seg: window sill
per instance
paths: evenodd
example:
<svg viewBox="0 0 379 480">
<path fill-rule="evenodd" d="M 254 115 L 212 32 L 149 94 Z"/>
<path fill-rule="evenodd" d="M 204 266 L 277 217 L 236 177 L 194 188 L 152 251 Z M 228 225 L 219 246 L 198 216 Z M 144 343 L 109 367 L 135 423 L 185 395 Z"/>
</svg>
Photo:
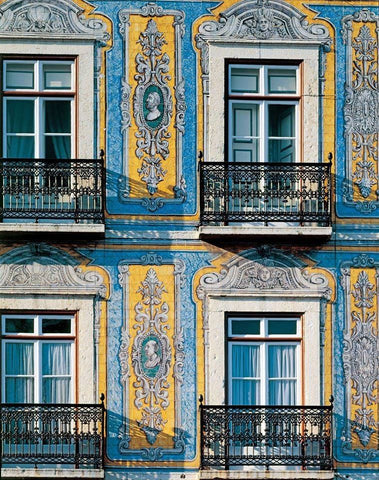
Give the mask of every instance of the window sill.
<svg viewBox="0 0 379 480">
<path fill-rule="evenodd" d="M 334 471 L 305 471 L 285 470 L 285 468 L 276 467 L 276 471 L 265 471 L 243 470 L 241 466 L 241 470 L 231 470 L 227 471 L 223 470 L 204 470 L 200 471 L 199 478 L 201 480 L 251 480 L 276 480 L 280 478 L 282 480 L 330 480 L 334 479 Z"/>
<path fill-rule="evenodd" d="M 251 225 L 215 226 L 199 226 L 199 233 L 200 237 L 229 237 L 233 236 L 244 237 L 250 236 L 257 237 L 277 237 L 281 236 L 290 237 L 305 237 L 309 238 L 316 237 L 323 237 L 330 238 L 332 231 L 332 227 L 322 227 L 300 226 L 296 225 L 292 226 L 271 226 Z"/>
<path fill-rule="evenodd" d="M 72 478 L 104 478 L 104 469 L 84 469 L 60 468 L 37 468 L 20 468 L 16 467 L 14 468 L 1 468 L 1 478 L 13 479 L 36 478 L 44 479 L 55 478 L 69 479 Z"/>
<path fill-rule="evenodd" d="M 0 234 L 14 234 L 22 233 L 39 234 L 43 233 L 50 234 L 72 234 L 72 233 L 89 235 L 94 234 L 104 234 L 105 230 L 105 224 L 90 224 L 74 223 L 70 224 L 66 223 L 24 223 L 0 223 Z"/>
</svg>

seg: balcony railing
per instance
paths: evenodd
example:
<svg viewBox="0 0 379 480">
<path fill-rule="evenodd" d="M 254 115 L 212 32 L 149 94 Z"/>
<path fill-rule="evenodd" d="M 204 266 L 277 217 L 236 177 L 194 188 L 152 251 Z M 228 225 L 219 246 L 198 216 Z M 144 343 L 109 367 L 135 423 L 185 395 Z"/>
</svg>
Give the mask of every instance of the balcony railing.
<svg viewBox="0 0 379 480">
<path fill-rule="evenodd" d="M 298 406 L 205 406 L 200 404 L 201 424 L 201 468 L 211 467 L 228 469 L 232 466 L 260 465 L 268 468 L 275 465 L 298 465 L 304 468 L 318 468 L 324 470 L 332 469 L 332 406 L 322 406 L 318 407 Z"/>
<path fill-rule="evenodd" d="M 33 465 L 42 464 L 51 465 L 70 464 L 77 468 L 84 467 L 103 468 L 104 446 L 104 422 L 105 410 L 103 403 L 90 405 L 80 404 L 0 404 L 0 454 L 1 464 L 3 468 L 14 465 L 29 464 Z"/>
<path fill-rule="evenodd" d="M 294 222 L 299 225 L 312 224 L 319 226 L 330 226 L 330 191 L 331 185 L 330 174 L 331 170 L 330 163 L 249 163 L 201 162 L 200 168 L 201 225 L 225 225 L 235 222 L 260 222 L 266 225 L 270 222 Z"/>
<path fill-rule="evenodd" d="M 70 221 L 78 223 L 82 221 L 96 223 L 103 223 L 103 200 L 104 178 L 103 158 L 99 159 L 81 160 L 76 159 L 66 160 L 30 159 L 0 159 L 0 221 L 9 221 L 22 219 L 37 222 L 44 219 Z"/>
</svg>

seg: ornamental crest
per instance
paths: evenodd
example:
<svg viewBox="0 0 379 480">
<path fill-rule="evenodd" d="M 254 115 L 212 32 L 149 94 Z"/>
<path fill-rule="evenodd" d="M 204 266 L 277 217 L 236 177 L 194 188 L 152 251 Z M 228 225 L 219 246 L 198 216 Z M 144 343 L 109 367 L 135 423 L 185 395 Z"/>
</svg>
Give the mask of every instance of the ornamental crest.
<svg viewBox="0 0 379 480">
<path fill-rule="evenodd" d="M 345 137 L 347 157 L 346 168 L 346 177 L 344 189 L 345 200 L 364 213 L 369 213 L 377 208 L 378 198 L 377 188 L 374 187 L 378 182 L 378 127 L 379 105 L 378 74 L 378 47 L 379 17 L 367 9 L 363 9 L 353 15 L 344 18 L 342 32 L 346 48 L 346 55 L 348 59 L 346 66 L 345 101 L 344 111 L 345 123 Z M 354 23 L 363 23 L 355 37 Z M 374 24 L 377 28 L 369 28 Z"/>
<path fill-rule="evenodd" d="M 158 278 L 154 269 L 150 268 L 145 278 L 137 292 L 142 294 L 142 300 L 135 305 L 136 318 L 135 316 L 137 333 L 132 348 L 132 364 L 137 379 L 133 386 L 136 388 L 134 404 L 137 409 L 142 411 L 142 415 L 138 425 L 145 434 L 149 443 L 153 445 L 158 435 L 163 429 L 165 422 L 161 412 L 169 407 L 168 390 L 170 386 L 167 380 L 171 364 L 171 348 L 166 331 L 170 327 L 167 325 L 169 308 L 166 302 L 162 302 L 162 293 L 167 291 L 163 284 Z"/>
<path fill-rule="evenodd" d="M 142 160 L 142 166 L 138 171 L 150 194 L 154 194 L 157 190 L 158 183 L 162 181 L 166 173 L 162 166 L 162 161 L 169 156 L 169 141 L 170 136 L 168 129 L 172 116 L 173 104 L 168 82 L 171 78 L 168 73 L 170 60 L 168 55 L 162 52 L 163 45 L 167 43 L 162 32 L 158 31 L 156 22 L 150 18 L 145 31 L 141 33 L 138 43 L 141 45 L 142 54 L 138 53 L 136 57 L 136 67 L 138 74 L 134 76 L 138 83 L 134 96 L 134 116 L 139 129 L 136 134 L 137 140 L 136 156 Z"/>
</svg>

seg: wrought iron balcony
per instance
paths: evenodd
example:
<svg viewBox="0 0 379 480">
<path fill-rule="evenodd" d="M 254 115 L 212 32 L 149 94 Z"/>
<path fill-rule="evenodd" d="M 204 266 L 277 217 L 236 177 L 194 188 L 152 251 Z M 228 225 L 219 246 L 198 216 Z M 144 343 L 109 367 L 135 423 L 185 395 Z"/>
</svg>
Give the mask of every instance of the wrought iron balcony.
<svg viewBox="0 0 379 480">
<path fill-rule="evenodd" d="M 0 452 L 1 466 L 5 468 L 14 465 L 29 464 L 33 465 L 42 464 L 47 465 L 70 464 L 78 468 L 82 467 L 103 468 L 104 444 L 104 420 L 105 414 L 104 403 L 87 405 L 83 404 L 0 404 Z"/>
<path fill-rule="evenodd" d="M 87 160 L 78 159 L 62 160 L 34 159 L 0 159 L 0 221 L 4 222 L 22 219 L 37 222 L 41 220 L 60 220 L 78 222 L 104 223 L 103 206 L 104 173 L 103 158 Z"/>
<path fill-rule="evenodd" d="M 304 468 L 318 468 L 324 470 L 332 469 L 332 406 L 207 406 L 200 404 L 201 428 L 201 464 L 202 468 L 212 467 L 229 469 L 230 466 L 260 465 L 268 468 L 275 465 L 298 465 Z"/>
<path fill-rule="evenodd" d="M 201 225 L 224 225 L 243 222 L 260 222 L 266 225 L 270 222 L 287 222 L 299 225 L 312 224 L 325 227 L 330 225 L 331 215 L 330 201 L 331 173 L 330 163 L 249 163 L 201 162 L 200 168 Z"/>
</svg>

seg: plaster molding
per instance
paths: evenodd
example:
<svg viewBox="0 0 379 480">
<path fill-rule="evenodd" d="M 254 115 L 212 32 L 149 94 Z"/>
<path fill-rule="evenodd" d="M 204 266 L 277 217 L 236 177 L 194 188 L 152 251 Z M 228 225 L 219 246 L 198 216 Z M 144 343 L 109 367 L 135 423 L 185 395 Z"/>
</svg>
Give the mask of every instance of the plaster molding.
<svg viewBox="0 0 379 480">
<path fill-rule="evenodd" d="M 106 289 L 102 276 L 97 272 L 90 270 L 86 271 L 79 267 L 74 259 L 65 253 L 55 248 L 42 244 L 30 244 L 24 247 L 17 248 L 5 254 L 0 257 L 0 294 L 21 295 L 43 294 L 56 295 L 94 295 L 105 299 Z"/>
<path fill-rule="evenodd" d="M 70 0 L 11 0 L 4 3 L 0 6 L 0 35 L 5 34 L 20 37 L 36 37 L 47 36 L 49 37 L 69 34 L 71 39 L 80 38 L 90 38 L 105 43 L 110 39 L 106 24 L 100 18 L 95 18 L 87 17 L 83 9 Z"/>
<path fill-rule="evenodd" d="M 196 43 L 201 52 L 201 66 L 203 75 L 209 75 L 209 44 L 216 41 L 233 42 L 240 40 L 260 41 L 261 42 L 277 40 L 306 41 L 317 42 L 329 51 L 332 41 L 328 31 L 324 25 L 316 23 L 309 23 L 306 19 L 306 15 L 294 7 L 281 0 L 250 0 L 239 2 L 221 13 L 218 21 L 213 20 L 202 23 L 199 28 L 199 32 L 196 36 Z"/>
</svg>

